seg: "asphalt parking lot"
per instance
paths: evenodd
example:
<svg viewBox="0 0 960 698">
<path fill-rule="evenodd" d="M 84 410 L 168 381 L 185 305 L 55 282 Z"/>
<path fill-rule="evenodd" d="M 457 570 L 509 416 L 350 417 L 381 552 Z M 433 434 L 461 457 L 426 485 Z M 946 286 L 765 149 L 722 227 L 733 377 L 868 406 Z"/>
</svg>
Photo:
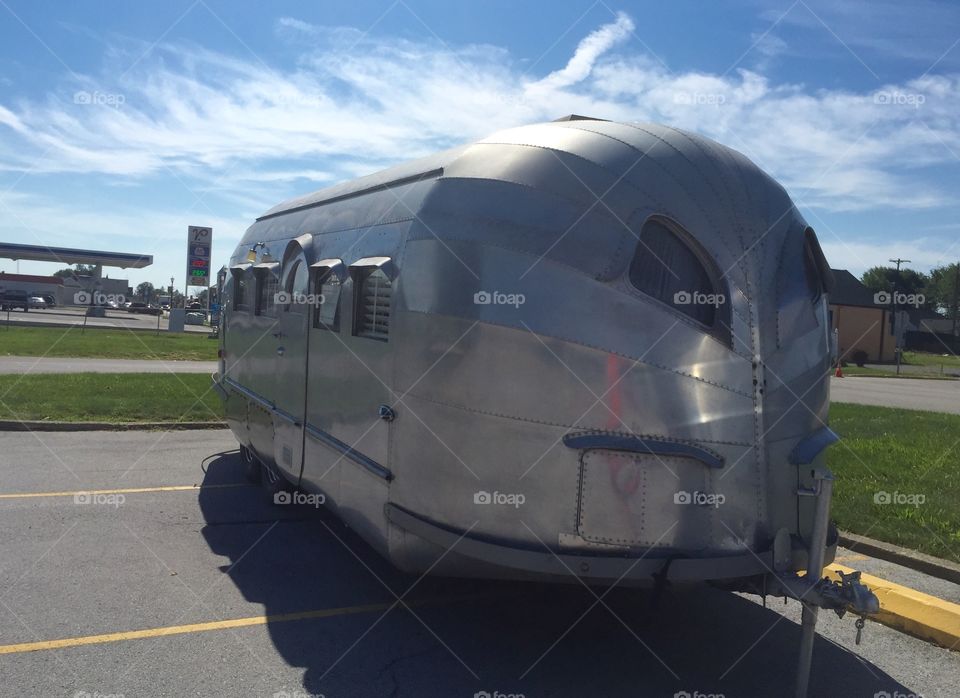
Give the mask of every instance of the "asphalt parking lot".
<svg viewBox="0 0 960 698">
<path fill-rule="evenodd" d="M 186 432 L 0 433 L 0 694 L 14 696 L 108 695 L 139 696 L 473 696 L 479 692 L 538 696 L 672 696 L 681 691 L 730 697 L 790 695 L 799 637 L 797 605 L 773 600 L 768 605 L 710 588 L 668 589 L 655 608 L 650 592 L 557 585 L 501 583 L 411 577 L 398 573 L 327 513 L 308 506 L 273 506 L 258 487 L 245 484 L 231 433 L 219 430 Z M 960 656 L 870 622 L 858 647 L 852 620 L 822 612 L 811 687 L 811 696 L 955 695 L 960 681 Z"/>
</svg>

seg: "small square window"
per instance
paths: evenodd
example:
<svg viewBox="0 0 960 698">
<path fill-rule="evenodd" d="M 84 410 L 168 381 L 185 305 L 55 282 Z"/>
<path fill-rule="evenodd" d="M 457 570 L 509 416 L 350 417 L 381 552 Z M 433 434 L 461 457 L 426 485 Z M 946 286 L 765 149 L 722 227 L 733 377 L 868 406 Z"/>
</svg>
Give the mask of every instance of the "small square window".
<svg viewBox="0 0 960 698">
<path fill-rule="evenodd" d="M 338 276 L 331 270 L 325 270 L 318 273 L 316 287 L 320 296 L 314 312 L 314 327 L 339 332 L 339 308 L 342 285 Z"/>
<path fill-rule="evenodd" d="M 388 342 L 392 292 L 392 282 L 388 275 L 380 268 L 362 269 L 356 276 L 356 287 L 354 335 Z"/>
<path fill-rule="evenodd" d="M 275 303 L 275 297 L 279 288 L 277 277 L 269 271 L 265 271 L 260 273 L 257 285 L 258 291 L 256 309 L 256 315 L 272 315 Z"/>
<path fill-rule="evenodd" d="M 251 278 L 247 271 L 243 269 L 236 269 L 232 271 L 233 279 L 233 307 L 235 311 L 242 312 L 249 312 L 250 308 L 250 294 Z"/>
</svg>

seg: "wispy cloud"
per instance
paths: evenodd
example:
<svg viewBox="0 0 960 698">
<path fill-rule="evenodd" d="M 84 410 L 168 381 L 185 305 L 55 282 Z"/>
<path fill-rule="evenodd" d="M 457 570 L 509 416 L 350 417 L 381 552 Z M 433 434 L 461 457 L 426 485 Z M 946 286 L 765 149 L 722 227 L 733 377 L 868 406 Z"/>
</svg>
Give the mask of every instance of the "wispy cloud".
<svg viewBox="0 0 960 698">
<path fill-rule="evenodd" d="M 880 207 L 930 208 L 951 200 L 932 173 L 936 168 L 956 165 L 954 153 L 960 154 L 960 81 L 956 75 L 928 75 L 868 92 L 810 90 L 799 84 L 776 84 L 760 72 L 743 70 L 727 75 L 693 72 L 675 73 L 649 58 L 632 37 L 638 27 L 623 13 L 583 38 L 564 67 L 539 77 L 523 75 L 508 51 L 488 45 L 451 46 L 434 39 L 415 40 L 366 35 L 352 28 L 315 26 L 291 17 L 277 21 L 276 35 L 300 53 L 295 68 L 270 67 L 259 60 L 229 56 L 186 43 L 162 43 L 127 73 L 66 79 L 64 90 L 36 100 L 0 98 L 0 168 L 35 173 L 91 173 L 124 180 L 171 174 L 198 188 L 216 180 L 240 195 L 266 182 L 310 180 L 317 186 L 489 134 L 497 128 L 544 120 L 575 111 L 611 119 L 659 121 L 704 133 L 747 154 L 775 176 L 805 205 L 835 211 Z M 759 51 L 769 57 L 784 49 L 773 37 Z M 311 183 L 296 181 L 296 191 L 310 190 Z"/>
</svg>

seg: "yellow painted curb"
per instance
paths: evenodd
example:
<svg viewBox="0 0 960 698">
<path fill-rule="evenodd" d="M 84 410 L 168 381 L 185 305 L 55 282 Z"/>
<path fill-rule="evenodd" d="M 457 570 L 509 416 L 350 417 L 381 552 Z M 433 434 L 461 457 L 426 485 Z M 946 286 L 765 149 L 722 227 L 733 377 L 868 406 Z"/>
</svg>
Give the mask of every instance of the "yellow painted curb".
<svg viewBox="0 0 960 698">
<path fill-rule="evenodd" d="M 861 581 L 875 593 L 880 603 L 880 611 L 870 619 L 949 649 L 960 650 L 960 605 L 932 596 L 862 572 Z M 835 580 L 839 580 L 838 572 L 849 574 L 855 571 L 842 565 L 832 564 L 824 568 L 824 575 Z"/>
</svg>

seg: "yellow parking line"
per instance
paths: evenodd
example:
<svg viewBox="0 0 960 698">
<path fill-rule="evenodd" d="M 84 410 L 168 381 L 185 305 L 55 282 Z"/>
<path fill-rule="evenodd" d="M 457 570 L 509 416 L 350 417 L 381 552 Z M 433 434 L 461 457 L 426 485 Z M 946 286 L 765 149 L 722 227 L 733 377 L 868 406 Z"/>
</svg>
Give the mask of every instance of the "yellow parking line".
<svg viewBox="0 0 960 698">
<path fill-rule="evenodd" d="M 960 645 L 960 605 L 938 598 L 868 574 L 863 573 L 860 580 L 875 593 L 880 602 L 880 612 L 870 618 L 876 621 L 920 638 L 954 650 Z M 837 564 L 831 564 L 824 569 L 824 574 L 834 579 L 839 579 L 837 572 L 852 573 L 853 569 Z"/>
<path fill-rule="evenodd" d="M 44 641 L 4 645 L 0 645 L 0 655 L 66 648 L 85 645 L 109 643 L 123 641 L 246 627 L 285 622 L 341 616 L 387 610 L 397 602 L 378 603 L 274 615 L 266 615 L 235 619 L 163 627 Z M 429 602 L 428 600 L 404 602 L 408 606 L 420 606 Z"/>
<path fill-rule="evenodd" d="M 43 497 L 63 497 L 81 495 L 101 495 L 147 493 L 156 492 L 227 488 L 251 486 L 247 483 L 223 483 L 225 484 L 164 486 L 154 487 L 111 489 L 67 491 L 18 493 L 0 494 L 0 499 L 34 498 Z"/>
</svg>

